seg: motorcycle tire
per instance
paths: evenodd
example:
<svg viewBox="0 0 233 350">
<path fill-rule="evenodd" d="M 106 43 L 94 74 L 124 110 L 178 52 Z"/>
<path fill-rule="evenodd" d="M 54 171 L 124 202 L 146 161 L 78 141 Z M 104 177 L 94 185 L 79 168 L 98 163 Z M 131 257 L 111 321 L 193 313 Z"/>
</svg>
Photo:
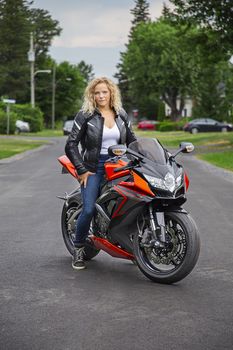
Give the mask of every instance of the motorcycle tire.
<svg viewBox="0 0 233 350">
<path fill-rule="evenodd" d="M 80 203 L 75 202 L 71 202 L 67 207 L 66 203 L 64 204 L 61 216 L 61 223 L 62 233 L 63 239 L 67 249 L 72 256 L 73 254 L 74 248 L 73 241 L 72 237 L 68 230 L 67 223 L 68 218 L 67 216 L 71 209 L 76 210 L 80 213 L 81 210 Z M 95 257 L 100 251 L 99 249 L 96 249 L 90 240 L 88 240 L 84 251 L 84 259 L 88 261 Z"/>
<path fill-rule="evenodd" d="M 173 248 L 171 254 L 174 250 L 174 262 L 170 263 L 172 269 L 168 269 L 168 263 L 163 264 L 158 259 L 158 255 L 151 248 L 150 255 L 140 243 L 141 239 L 139 233 L 135 234 L 133 240 L 134 255 L 138 266 L 142 273 L 148 278 L 154 282 L 165 284 L 170 284 L 175 283 L 183 279 L 192 271 L 198 260 L 200 249 L 200 241 L 198 229 L 193 219 L 189 214 L 177 212 L 167 212 L 165 215 L 166 235 L 170 236 L 169 232 L 172 232 L 173 238 Z M 175 259 L 180 260 L 179 265 Z"/>
</svg>

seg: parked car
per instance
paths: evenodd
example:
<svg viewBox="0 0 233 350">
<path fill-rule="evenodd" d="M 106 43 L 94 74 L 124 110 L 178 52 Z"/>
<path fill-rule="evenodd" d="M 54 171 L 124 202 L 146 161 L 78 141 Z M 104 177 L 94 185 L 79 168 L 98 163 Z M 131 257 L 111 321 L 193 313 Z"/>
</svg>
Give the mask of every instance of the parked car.
<svg viewBox="0 0 233 350">
<path fill-rule="evenodd" d="M 15 125 L 16 129 L 16 133 L 26 132 L 30 132 L 30 126 L 28 122 L 22 121 L 21 120 L 17 120 Z"/>
<path fill-rule="evenodd" d="M 189 133 L 195 134 L 199 132 L 216 132 L 221 131 L 223 132 L 232 131 L 233 127 L 231 124 L 220 122 L 213 119 L 208 118 L 204 118 L 202 119 L 195 119 L 191 121 L 184 125 L 183 130 L 186 131 L 191 132 Z"/>
<path fill-rule="evenodd" d="M 74 120 L 69 120 L 65 121 L 63 128 L 63 135 L 69 135 L 72 129 L 74 122 Z"/>
<path fill-rule="evenodd" d="M 158 124 L 158 122 L 151 120 L 143 120 L 139 122 L 137 126 L 138 129 L 145 130 L 155 130 L 156 128 L 156 124 Z"/>
</svg>

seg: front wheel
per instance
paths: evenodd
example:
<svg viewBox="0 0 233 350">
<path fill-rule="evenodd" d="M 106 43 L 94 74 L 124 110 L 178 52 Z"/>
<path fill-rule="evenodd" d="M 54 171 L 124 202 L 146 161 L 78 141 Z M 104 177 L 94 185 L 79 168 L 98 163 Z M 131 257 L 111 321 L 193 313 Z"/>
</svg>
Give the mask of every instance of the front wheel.
<svg viewBox="0 0 233 350">
<path fill-rule="evenodd" d="M 75 236 L 75 232 L 76 222 L 79 215 L 81 211 L 81 206 L 79 202 L 74 201 L 67 206 L 66 203 L 64 204 L 61 217 L 61 224 L 63 239 L 67 249 L 72 256 L 73 254 L 74 248 L 73 241 Z M 85 251 L 84 258 L 86 260 L 90 260 L 96 256 L 99 252 L 100 250 L 96 249 L 92 243 L 88 238 L 85 248 L 84 253 Z"/>
<path fill-rule="evenodd" d="M 134 235 L 133 243 L 135 258 L 139 268 L 145 276 L 155 282 L 166 284 L 171 284 L 179 281 L 186 277 L 193 269 L 198 259 L 200 250 L 200 240 L 198 231 L 195 222 L 189 214 L 176 212 L 165 213 L 166 237 L 166 243 L 165 247 L 158 247 L 147 244 L 144 235 L 140 233 Z M 144 227 L 144 231 L 148 236 L 148 228 Z"/>
</svg>

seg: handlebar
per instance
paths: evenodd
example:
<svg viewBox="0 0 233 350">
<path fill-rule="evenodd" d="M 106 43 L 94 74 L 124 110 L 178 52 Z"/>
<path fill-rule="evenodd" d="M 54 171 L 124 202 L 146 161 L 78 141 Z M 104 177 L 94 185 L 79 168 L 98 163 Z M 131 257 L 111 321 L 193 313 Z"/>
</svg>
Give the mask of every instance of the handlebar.
<svg viewBox="0 0 233 350">
<path fill-rule="evenodd" d="M 138 166 L 138 162 L 134 161 L 130 161 L 128 164 L 122 167 L 114 169 L 113 172 L 117 173 L 118 172 L 126 170 L 129 170 L 134 168 Z"/>
<path fill-rule="evenodd" d="M 133 168 L 133 166 L 126 166 L 128 165 L 118 168 L 114 169 L 113 172 L 116 173 L 124 170 L 128 170 Z"/>
</svg>

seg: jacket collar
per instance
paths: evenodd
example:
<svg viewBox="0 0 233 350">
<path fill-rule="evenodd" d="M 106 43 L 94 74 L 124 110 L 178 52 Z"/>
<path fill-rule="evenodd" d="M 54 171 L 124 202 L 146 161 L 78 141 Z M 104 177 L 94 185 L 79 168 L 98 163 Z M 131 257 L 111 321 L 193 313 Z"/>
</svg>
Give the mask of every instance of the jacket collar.
<svg viewBox="0 0 233 350">
<path fill-rule="evenodd" d="M 93 114 L 95 114 L 95 113 L 101 116 L 101 113 L 97 107 L 96 107 Z M 119 111 L 118 113 L 113 107 L 113 109 L 115 113 L 117 119 L 120 115 Z"/>
</svg>

